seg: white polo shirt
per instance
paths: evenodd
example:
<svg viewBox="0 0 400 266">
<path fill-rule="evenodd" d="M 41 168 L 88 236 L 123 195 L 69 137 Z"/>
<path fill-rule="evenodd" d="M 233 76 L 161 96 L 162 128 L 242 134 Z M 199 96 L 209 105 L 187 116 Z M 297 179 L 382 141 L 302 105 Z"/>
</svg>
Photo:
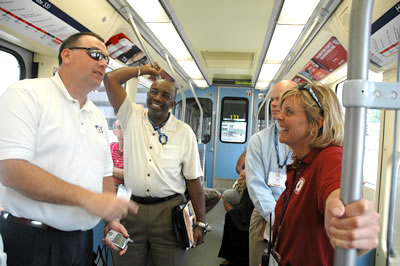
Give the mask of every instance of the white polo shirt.
<svg viewBox="0 0 400 266">
<path fill-rule="evenodd" d="M 195 134 L 190 126 L 178 120 L 171 114 L 166 124 L 161 128 L 161 132 L 167 135 L 168 141 L 166 145 L 162 145 L 159 141 L 159 135 L 150 123 L 148 117 L 148 113 L 143 106 L 132 103 L 129 97 L 127 96 L 120 108 L 117 116 L 120 121 L 124 134 L 124 157 L 125 185 L 132 189 L 132 194 L 137 196 L 146 197 L 150 196 L 155 197 L 164 197 L 172 195 L 176 193 L 183 194 L 186 188 L 185 179 L 195 179 L 203 175 L 201 168 Z"/>
<path fill-rule="evenodd" d="M 92 191 L 101 192 L 103 185 L 103 177 L 112 175 L 113 166 L 108 143 L 107 124 L 102 112 L 88 99 L 81 109 L 79 102 L 70 96 L 58 74 L 51 78 L 24 80 L 13 84 L 0 98 L 0 160 L 11 159 L 22 159 L 36 165 L 63 180 L 70 183 L 78 185 Z M 6 188 L 3 206 L 12 215 L 40 221 L 55 228 L 66 231 L 91 229 L 99 222 L 100 218 L 90 214 L 84 209 L 78 207 L 47 203 L 33 200 L 10 188 Z"/>
</svg>

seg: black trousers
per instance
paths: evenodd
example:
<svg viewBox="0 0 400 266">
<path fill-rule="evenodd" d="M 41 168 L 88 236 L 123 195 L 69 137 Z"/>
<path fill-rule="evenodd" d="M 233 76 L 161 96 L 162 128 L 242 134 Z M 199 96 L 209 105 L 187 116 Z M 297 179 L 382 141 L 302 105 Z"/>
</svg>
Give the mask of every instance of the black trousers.
<svg viewBox="0 0 400 266">
<path fill-rule="evenodd" d="M 67 232 L 54 229 L 40 229 L 8 221 L 0 218 L 0 232 L 2 236 L 4 244 L 4 251 L 7 255 L 7 266 L 17 266 L 33 265 L 44 266 L 48 265 L 55 266 L 69 266 L 73 265 L 80 266 L 88 266 L 92 265 L 93 247 L 93 230 Z"/>
</svg>

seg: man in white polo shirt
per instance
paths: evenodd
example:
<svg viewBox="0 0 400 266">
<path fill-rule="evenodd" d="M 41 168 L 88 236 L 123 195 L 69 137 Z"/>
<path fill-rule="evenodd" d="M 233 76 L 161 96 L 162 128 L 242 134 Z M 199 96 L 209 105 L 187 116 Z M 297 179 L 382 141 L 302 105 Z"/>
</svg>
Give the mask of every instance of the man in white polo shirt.
<svg viewBox="0 0 400 266">
<path fill-rule="evenodd" d="M 59 70 L 54 77 L 19 81 L 6 90 L 0 98 L 0 180 L 6 188 L 0 222 L 0 232 L 3 238 L 5 251 L 8 257 L 8 265 L 91 265 L 92 249 L 92 229 L 102 218 L 108 222 L 126 216 L 128 210 L 137 211 L 137 204 L 116 198 L 112 177 L 113 166 L 108 145 L 107 126 L 104 116 L 87 97 L 88 93 L 98 87 L 102 82 L 108 62 L 107 50 L 101 37 L 92 33 L 78 33 L 67 38 L 60 47 L 59 58 Z M 118 222 L 113 222 L 110 226 L 126 235 L 126 230 Z"/>
<path fill-rule="evenodd" d="M 105 85 L 110 102 L 113 106 L 124 132 L 124 155 L 125 185 L 132 190 L 132 199 L 139 204 L 139 210 L 137 215 L 128 215 L 126 219 L 121 221 L 135 240 L 125 255 L 117 258 L 116 265 L 147 265 L 147 260 L 150 253 L 153 265 L 177 266 L 185 264 L 185 251 L 178 246 L 173 230 L 171 219 L 171 209 L 184 201 L 184 192 L 187 187 L 196 214 L 197 222 L 194 232 L 194 238 L 195 246 L 202 243 L 206 227 L 203 189 L 200 182 L 202 173 L 196 139 L 193 131 L 190 126 L 175 118 L 169 111 L 175 104 L 176 89 L 171 82 L 164 80 L 158 80 L 153 83 L 147 95 L 147 111 L 143 106 L 133 103 L 121 85 L 131 78 L 135 78 L 142 74 L 153 74 L 155 69 L 162 72 L 158 65 L 153 66 L 148 65 L 141 67 L 125 67 L 106 74 Z"/>
</svg>

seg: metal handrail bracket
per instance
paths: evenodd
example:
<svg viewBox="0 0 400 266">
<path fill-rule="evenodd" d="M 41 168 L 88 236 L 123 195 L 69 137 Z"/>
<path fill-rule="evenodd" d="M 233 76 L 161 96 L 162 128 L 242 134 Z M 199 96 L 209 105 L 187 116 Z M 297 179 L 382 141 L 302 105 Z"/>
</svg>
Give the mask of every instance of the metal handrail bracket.
<svg viewBox="0 0 400 266">
<path fill-rule="evenodd" d="M 365 80 L 348 80 L 344 82 L 343 89 L 343 105 L 346 107 L 362 107 L 370 109 L 380 109 L 393 110 L 400 109 L 400 87 L 399 83 L 389 82 L 373 82 Z"/>
</svg>

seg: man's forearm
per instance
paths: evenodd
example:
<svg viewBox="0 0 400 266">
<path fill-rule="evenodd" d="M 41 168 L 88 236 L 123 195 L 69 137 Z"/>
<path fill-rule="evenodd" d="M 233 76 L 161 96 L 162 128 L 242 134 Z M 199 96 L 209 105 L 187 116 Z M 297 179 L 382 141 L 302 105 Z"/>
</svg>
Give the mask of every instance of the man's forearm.
<svg viewBox="0 0 400 266">
<path fill-rule="evenodd" d="M 107 176 L 109 177 L 104 177 L 103 180 L 103 192 L 109 192 L 113 193 L 117 192 L 115 190 L 114 182 L 112 176 Z"/>
<path fill-rule="evenodd" d="M 199 222 L 205 222 L 205 204 L 204 197 L 203 188 L 200 182 L 200 176 L 199 178 L 192 180 L 186 180 L 187 182 L 187 186 L 188 190 L 193 206 L 194 210 L 196 214 L 196 220 Z"/>
<path fill-rule="evenodd" d="M 9 187 L 34 200 L 58 204 L 79 206 L 83 206 L 85 198 L 89 197 L 92 192 L 83 188 L 66 182 L 60 179 L 37 166 L 23 160 L 13 159 L 5 160 L 0 161 L 0 180 L 4 186 Z"/>
</svg>

